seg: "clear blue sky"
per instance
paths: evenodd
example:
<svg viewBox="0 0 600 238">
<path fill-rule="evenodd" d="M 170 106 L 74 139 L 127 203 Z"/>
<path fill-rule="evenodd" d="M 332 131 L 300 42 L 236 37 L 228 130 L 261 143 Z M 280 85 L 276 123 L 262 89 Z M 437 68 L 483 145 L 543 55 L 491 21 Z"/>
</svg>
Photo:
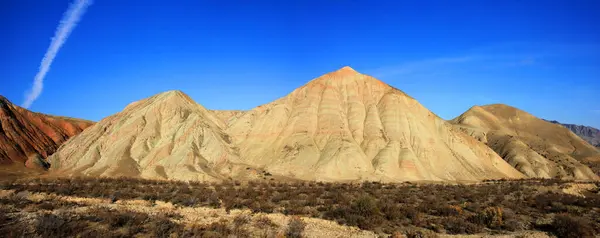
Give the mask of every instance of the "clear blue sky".
<svg viewBox="0 0 600 238">
<path fill-rule="evenodd" d="M 446 119 L 455 117 L 473 105 L 503 103 L 518 107 L 540 117 L 570 123 L 590 125 L 600 128 L 600 1 L 567 0 L 563 1 L 480 1 L 352 1 L 348 0 L 294 1 L 205 1 L 95 0 L 58 54 L 46 78 L 43 92 L 30 110 L 46 113 L 98 120 L 122 110 L 129 103 L 167 90 L 180 89 L 206 107 L 212 109 L 249 109 L 281 97 L 315 77 L 348 65 L 360 72 L 373 75 L 414 97 L 435 113 Z M 65 0 L 0 0 L 0 94 L 17 104 L 21 104 L 60 20 L 70 1 Z"/>
</svg>

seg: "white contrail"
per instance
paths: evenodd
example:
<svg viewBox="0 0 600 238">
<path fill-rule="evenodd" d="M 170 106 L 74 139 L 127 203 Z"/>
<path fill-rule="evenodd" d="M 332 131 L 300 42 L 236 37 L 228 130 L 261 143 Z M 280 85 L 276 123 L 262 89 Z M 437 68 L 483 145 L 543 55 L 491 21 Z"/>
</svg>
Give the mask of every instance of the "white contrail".
<svg viewBox="0 0 600 238">
<path fill-rule="evenodd" d="M 43 88 L 43 81 L 46 74 L 49 70 L 52 63 L 61 46 L 65 43 L 71 32 L 75 27 L 85 12 L 87 7 L 92 4 L 92 0 L 75 0 L 69 7 L 63 16 L 53 38 L 52 37 L 51 43 L 41 62 L 38 73 L 35 76 L 32 89 L 25 95 L 25 100 L 21 106 L 28 109 L 31 105 L 38 97 L 41 93 Z"/>
</svg>

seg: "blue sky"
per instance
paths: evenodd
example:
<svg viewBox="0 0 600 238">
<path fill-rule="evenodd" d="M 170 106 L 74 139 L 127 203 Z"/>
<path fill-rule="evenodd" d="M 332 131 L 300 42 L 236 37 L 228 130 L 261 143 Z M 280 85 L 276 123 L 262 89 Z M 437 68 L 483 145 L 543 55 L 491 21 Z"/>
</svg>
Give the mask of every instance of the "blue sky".
<svg viewBox="0 0 600 238">
<path fill-rule="evenodd" d="M 97 120 L 118 112 L 131 102 L 168 90 L 180 89 L 209 109 L 249 109 L 281 97 L 315 77 L 348 65 L 360 72 L 372 75 L 414 97 L 433 112 L 446 119 L 453 118 L 474 105 L 503 103 L 523 109 L 539 117 L 570 123 L 590 125 L 600 128 L 600 1 L 573 0 L 569 1 L 348 1 L 336 0 L 313 1 L 140 1 L 97 0 L 89 8 L 56 57 L 45 79 L 43 92 L 30 109 L 38 112 Z M 16 104 L 21 104 L 32 83 L 41 61 L 69 1 L 8 0 L 0 2 L 0 93 Z"/>
</svg>

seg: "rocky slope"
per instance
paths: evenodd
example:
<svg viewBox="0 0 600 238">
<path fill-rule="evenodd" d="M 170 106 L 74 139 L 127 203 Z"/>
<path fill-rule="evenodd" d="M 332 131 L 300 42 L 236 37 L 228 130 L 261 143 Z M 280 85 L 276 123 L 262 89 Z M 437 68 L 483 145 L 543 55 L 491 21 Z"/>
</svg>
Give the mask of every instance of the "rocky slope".
<svg viewBox="0 0 600 238">
<path fill-rule="evenodd" d="M 527 176 L 548 178 L 553 177 L 583 179 L 598 179 L 598 177 L 585 163 L 598 156 L 600 151 L 583 140 L 566 128 L 543 120 L 516 108 L 500 104 L 483 106 L 476 106 L 451 121 L 459 128 L 480 141 L 485 143 L 509 163 Z"/>
<path fill-rule="evenodd" d="M 50 159 L 52 165 L 51 170 L 58 173 L 111 176 L 120 175 L 148 178 L 194 180 L 219 180 L 231 177 L 242 178 L 259 178 L 258 174 L 282 178 L 329 181 L 379 180 L 384 181 L 425 180 L 476 180 L 492 178 L 522 178 L 522 174 L 512 167 L 485 145 L 463 133 L 422 106 L 416 100 L 376 79 L 346 67 L 316 79 L 278 100 L 246 112 L 236 111 L 209 111 L 179 91 L 166 92 L 132 104 L 119 113 L 104 119 L 61 147 Z"/>
<path fill-rule="evenodd" d="M 224 123 L 210 112 L 179 91 L 169 91 L 128 105 L 123 111 L 102 120 L 72 140 L 60 147 L 58 151 L 49 158 L 52 164 L 51 171 L 61 174 L 82 174 L 96 176 L 128 176 L 159 179 L 198 180 L 202 181 L 221 180 L 234 173 L 236 167 L 231 163 L 238 160 L 238 153 L 228 137 L 223 131 Z"/>
<path fill-rule="evenodd" d="M 475 180 L 493 178 L 519 178 L 523 176 L 484 144 L 468 136 L 434 114 L 406 94 L 372 77 L 358 73 L 349 67 L 344 68 L 317 78 L 286 96 L 271 103 L 254 108 L 229 123 L 226 131 L 239 148 L 242 161 L 263 168 L 273 174 L 309 180 L 342 181 L 369 180 L 394 181 L 409 180 Z"/>
<path fill-rule="evenodd" d="M 570 130 L 592 145 L 596 147 L 600 148 L 600 129 L 599 129 L 592 127 L 580 125 L 570 124 L 564 124 L 554 120 L 551 121 L 551 123 L 562 125 Z"/>
<path fill-rule="evenodd" d="M 29 167 L 47 166 L 45 158 L 54 153 L 59 146 L 70 138 L 78 134 L 88 127 L 94 124 L 90 121 L 47 115 L 33 112 L 15 105 L 0 95 L 0 164 L 25 164 Z"/>
<path fill-rule="evenodd" d="M 246 111 L 238 110 L 211 110 L 212 113 L 219 119 L 227 125 L 243 115 Z"/>
</svg>

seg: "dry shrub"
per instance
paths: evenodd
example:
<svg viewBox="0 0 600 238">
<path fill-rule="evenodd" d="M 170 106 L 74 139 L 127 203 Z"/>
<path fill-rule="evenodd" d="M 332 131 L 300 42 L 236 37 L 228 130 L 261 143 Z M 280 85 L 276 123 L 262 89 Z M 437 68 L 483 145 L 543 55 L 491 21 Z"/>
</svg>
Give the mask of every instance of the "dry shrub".
<svg viewBox="0 0 600 238">
<path fill-rule="evenodd" d="M 68 215 L 64 214 L 57 215 L 51 214 L 43 214 L 36 219 L 34 228 L 37 235 L 43 237 L 69 237 L 74 236 L 86 228 L 86 224 L 78 221 L 69 219 Z"/>
<path fill-rule="evenodd" d="M 359 228 L 364 229 L 373 229 L 380 226 L 384 221 L 385 219 L 378 206 L 377 202 L 375 198 L 369 195 L 364 195 L 355 200 L 351 205 L 346 217 L 348 224 L 353 225 L 358 225 Z"/>
<path fill-rule="evenodd" d="M 440 223 L 448 233 L 453 234 L 473 234 L 480 233 L 483 229 L 483 227 L 477 225 L 464 220 L 464 219 L 452 217 L 446 217 L 441 219 Z"/>
<path fill-rule="evenodd" d="M 281 235 L 277 236 L 277 234 L 279 226 L 275 223 L 268 217 L 265 215 L 260 215 L 255 218 L 254 222 L 254 226 L 259 229 L 258 230 L 258 234 L 254 234 L 255 236 L 266 237 L 280 237 Z"/>
<path fill-rule="evenodd" d="M 173 222 L 169 219 L 166 217 L 162 216 L 158 216 L 156 217 L 152 217 L 149 224 L 146 225 L 147 229 L 147 233 L 152 237 L 160 237 L 160 238 L 164 237 L 166 238 L 172 236 L 170 235 L 177 232 L 181 229 L 179 225 Z"/>
<path fill-rule="evenodd" d="M 395 221 L 403 219 L 407 215 L 403 209 L 399 206 L 394 204 L 385 203 L 381 205 L 381 211 L 384 215 L 386 220 L 391 221 Z"/>
<path fill-rule="evenodd" d="M 504 225 L 503 224 L 502 228 L 509 231 L 519 231 L 528 229 L 529 226 L 527 222 L 516 218 L 513 218 L 505 220 Z"/>
<path fill-rule="evenodd" d="M 593 227 L 590 221 L 578 217 L 574 217 L 567 214 L 558 214 L 554 219 L 551 226 L 554 232 L 558 237 L 571 238 L 576 238 L 593 237 L 596 232 Z"/>
<path fill-rule="evenodd" d="M 234 234 L 233 230 L 229 227 L 226 220 L 220 220 L 220 221 L 212 223 L 208 225 L 201 225 L 195 224 L 189 227 L 187 227 L 181 232 L 180 237 L 195 237 L 212 238 L 216 238 L 227 237 Z"/>
<path fill-rule="evenodd" d="M 47 210 L 51 211 L 56 209 L 58 207 L 53 203 L 48 201 L 44 201 L 38 204 L 37 205 L 37 209 L 46 210 Z"/>
<path fill-rule="evenodd" d="M 291 218 L 287 228 L 286 229 L 285 236 L 289 238 L 301 238 L 303 233 L 306 226 L 305 222 L 299 217 L 295 216 Z"/>
<path fill-rule="evenodd" d="M 248 214 L 243 213 L 239 213 L 233 220 L 233 224 L 236 226 L 242 226 L 247 224 L 250 222 L 251 218 Z"/>
<path fill-rule="evenodd" d="M 134 227 L 141 226 L 151 218 L 147 214 L 128 211 L 124 211 L 122 212 L 115 212 L 110 214 L 106 214 L 103 218 L 107 221 L 111 228 L 130 227 Z"/>
<path fill-rule="evenodd" d="M 452 206 L 437 204 L 432 207 L 428 208 L 428 209 L 432 215 L 441 216 L 458 216 L 462 214 L 462 208 L 461 208 L 457 206 Z"/>
<path fill-rule="evenodd" d="M 357 199 L 352 205 L 352 210 L 358 215 L 364 216 L 365 217 L 369 217 L 377 215 L 381 212 L 380 211 L 377 205 L 376 199 L 368 195 L 364 195 Z"/>
<path fill-rule="evenodd" d="M 484 225 L 491 228 L 497 228 L 502 226 L 503 224 L 503 209 L 499 207 L 487 207 L 487 208 L 480 212 L 470 217 L 468 220 L 476 224 L 480 225 Z"/>
<path fill-rule="evenodd" d="M 239 213 L 233 220 L 233 230 L 234 234 L 238 237 L 243 237 L 247 235 L 248 233 L 244 226 L 250 222 L 251 221 L 251 217 L 247 214 L 243 213 Z"/>
<path fill-rule="evenodd" d="M 25 227 L 18 221 L 20 220 L 18 214 L 12 212 L 11 210 L 4 207 L 0 207 L 0 234 L 7 237 L 25 237 Z"/>
<path fill-rule="evenodd" d="M 426 229 L 420 228 L 411 227 L 407 227 L 401 232 L 397 232 L 391 237 L 396 237 L 417 238 L 433 238 L 438 237 L 435 232 Z"/>
<path fill-rule="evenodd" d="M 277 224 L 273 222 L 270 218 L 265 215 L 259 215 L 255 220 L 255 226 L 261 229 L 277 228 L 278 226 Z"/>
<path fill-rule="evenodd" d="M 411 224 L 418 227 L 421 227 L 425 225 L 425 222 L 424 215 L 415 209 L 413 208 L 408 210 L 407 211 L 407 219 L 408 217 L 411 221 Z"/>
<path fill-rule="evenodd" d="M 88 213 L 89 215 L 82 218 L 88 221 L 107 225 L 112 230 L 120 230 L 126 232 L 126 234 L 120 234 L 127 236 L 134 236 L 137 234 L 144 234 L 151 237 L 169 237 L 171 234 L 180 232 L 180 226 L 169 219 L 166 214 L 162 214 L 153 216 L 143 213 L 128 211 L 127 210 L 123 211 L 111 210 L 107 208 L 98 207 L 90 209 Z"/>
<path fill-rule="evenodd" d="M 390 234 L 411 226 L 418 230 L 424 228 L 441 232 L 445 228 L 448 233 L 472 233 L 487 227 L 493 232 L 504 230 L 514 231 L 531 229 L 545 230 L 552 229 L 555 214 L 565 212 L 576 218 L 590 221 L 590 227 L 595 230 L 600 229 L 600 210 L 594 209 L 600 206 L 600 195 L 592 194 L 580 197 L 556 193 L 546 193 L 542 186 L 560 186 L 566 184 L 561 180 L 530 179 L 511 181 L 497 180 L 475 185 L 398 184 L 365 183 L 281 182 L 251 182 L 247 184 L 234 182 L 214 183 L 163 181 L 126 178 L 79 178 L 40 178 L 19 180 L 0 184 L 3 189 L 15 191 L 15 196 L 4 196 L 0 198 L 0 207 L 4 206 L 21 211 L 27 208 L 33 212 L 46 211 L 81 205 L 65 203 L 59 200 L 31 201 L 26 194 L 38 192 L 117 200 L 139 199 L 164 201 L 179 206 L 199 206 L 230 209 L 249 209 L 253 211 L 266 213 L 279 212 L 292 215 L 318 217 L 377 232 L 381 231 Z M 235 227 L 248 227 L 246 219 L 237 218 L 230 224 L 215 223 L 209 226 L 198 226 L 183 228 L 172 224 L 170 220 L 180 218 L 179 214 L 168 212 L 159 217 L 104 210 L 97 214 L 93 212 L 80 216 L 81 223 L 90 227 L 109 227 L 98 232 L 116 236 L 133 236 L 137 234 L 148 236 L 164 236 L 168 233 L 213 235 L 219 237 L 246 232 Z M 252 225 L 270 227 L 271 221 L 265 220 Z M 77 220 L 72 216 L 63 218 L 69 224 Z M 166 225 L 151 225 L 155 219 Z M 560 220 L 555 221 L 557 227 L 566 221 Z"/>
</svg>

